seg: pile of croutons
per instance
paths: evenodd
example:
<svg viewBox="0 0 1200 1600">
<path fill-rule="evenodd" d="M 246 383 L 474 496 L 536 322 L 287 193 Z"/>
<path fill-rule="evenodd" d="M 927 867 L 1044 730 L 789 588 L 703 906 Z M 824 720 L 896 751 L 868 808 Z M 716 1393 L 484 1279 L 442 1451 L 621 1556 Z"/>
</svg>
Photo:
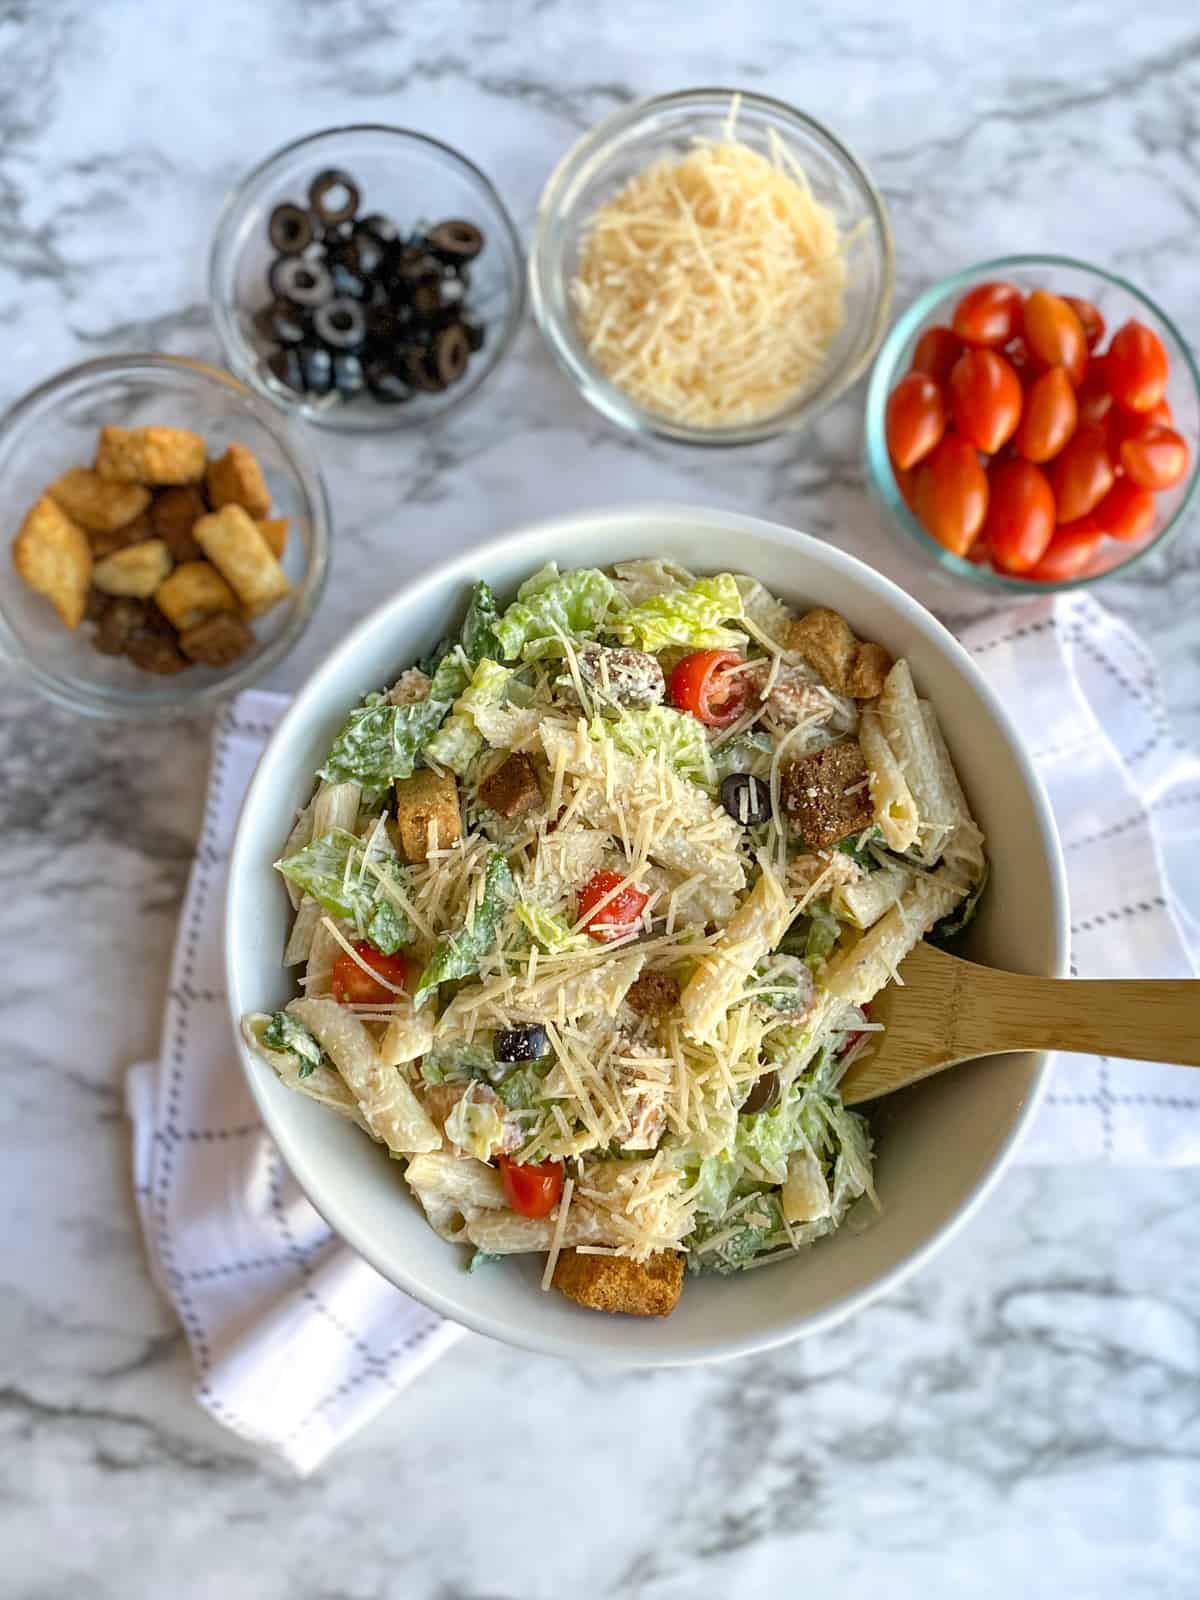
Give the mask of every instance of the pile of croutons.
<svg viewBox="0 0 1200 1600">
<path fill-rule="evenodd" d="M 288 596 L 291 587 L 280 564 L 288 531 L 287 518 L 270 518 L 271 497 L 259 462 L 250 450 L 234 442 L 219 458 L 209 459 L 204 438 L 192 431 L 159 425 L 127 430 L 109 426 L 100 431 L 94 467 L 73 467 L 51 484 L 28 513 L 13 543 L 14 564 L 24 582 L 51 601 L 63 623 L 73 630 L 86 620 L 95 623 L 93 642 L 99 653 L 126 657 L 145 672 L 171 675 L 195 663 L 225 668 L 255 643 L 249 623 Z"/>
</svg>

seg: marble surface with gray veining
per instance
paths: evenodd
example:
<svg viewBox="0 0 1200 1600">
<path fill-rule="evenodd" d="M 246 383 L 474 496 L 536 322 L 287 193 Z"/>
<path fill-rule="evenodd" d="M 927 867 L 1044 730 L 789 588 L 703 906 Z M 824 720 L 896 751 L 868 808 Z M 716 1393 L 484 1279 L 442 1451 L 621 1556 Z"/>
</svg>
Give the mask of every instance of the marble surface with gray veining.
<svg viewBox="0 0 1200 1600">
<path fill-rule="evenodd" d="M 1200 1173 L 1082 1168 L 1015 1171 L 967 1234 L 909 1285 L 838 1331 L 768 1356 L 704 1370 L 597 1377 L 469 1337 L 310 1482 L 293 1482 L 216 1428 L 191 1403 L 184 1342 L 146 1279 L 130 1199 L 121 1069 L 154 1049 L 173 926 L 198 821 L 208 725 L 97 727 L 47 709 L 10 673 L 0 703 L 0 870 L 7 978 L 0 1015 L 0 1172 L 6 1211 L 0 1255 L 0 1592 L 27 1600 L 517 1600 L 563 1594 L 619 1600 L 756 1600 L 785 1595 L 1186 1597 L 1200 1592 Z M 461 146 L 494 177 L 527 238 L 542 181 L 567 144 L 598 119 L 643 94 L 714 80 L 772 92 L 829 121 L 866 160 L 890 203 L 899 259 L 898 304 L 951 267 L 1015 249 L 1057 249 L 1116 266 L 1152 292 L 1200 344 L 1200 18 L 1193 3 L 873 6 L 862 1 L 587 5 L 574 0 L 287 0 L 129 3 L 95 0 L 6 0 L 0 17 L 0 404 L 61 366 L 100 353 L 152 348 L 215 356 L 204 293 L 208 236 L 226 189 L 253 160 L 301 133 L 347 119 L 409 123 Z M 294 686 L 378 593 L 440 555 L 528 518 L 605 502 L 667 497 L 743 508 L 813 531 L 870 558 L 952 617 L 962 604 L 911 570 L 864 500 L 857 391 L 800 440 L 718 458 L 633 442 L 598 420 L 565 384 L 529 326 L 504 369 L 465 413 L 439 432 L 382 444 L 320 441 L 337 522 L 332 578 L 312 630 L 273 682 Z M 1200 736 L 1200 526 L 1104 596 L 1154 643 L 1180 731 Z"/>
</svg>

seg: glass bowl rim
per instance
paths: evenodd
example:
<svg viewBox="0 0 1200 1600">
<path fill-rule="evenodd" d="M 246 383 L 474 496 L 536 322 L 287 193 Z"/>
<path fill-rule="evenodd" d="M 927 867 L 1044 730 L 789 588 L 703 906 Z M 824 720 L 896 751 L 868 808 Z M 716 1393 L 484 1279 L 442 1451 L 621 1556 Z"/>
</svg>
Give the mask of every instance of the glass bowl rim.
<svg viewBox="0 0 1200 1600">
<path fill-rule="evenodd" d="M 6 618 L 0 615 L 0 659 L 27 680 L 50 701 L 74 712 L 99 719 L 118 720 L 134 718 L 157 721 L 214 706 L 250 685 L 288 655 L 308 626 L 324 588 L 328 567 L 331 515 L 327 492 L 316 458 L 305 453 L 301 431 L 234 375 L 198 359 L 159 352 L 135 352 L 94 358 L 60 370 L 19 396 L 0 415 L 0 453 L 32 412 L 75 383 L 105 377 L 132 377 L 147 370 L 169 372 L 204 387 L 226 390 L 245 403 L 282 450 L 311 510 L 311 542 L 303 579 L 296 587 L 292 615 L 276 637 L 243 666 L 218 680 L 158 701 L 145 700 L 136 690 L 107 690 L 103 695 L 79 689 L 41 666 L 22 645 Z"/>
<path fill-rule="evenodd" d="M 526 252 L 511 212 L 492 180 L 467 154 L 433 135 L 394 124 L 368 122 L 335 124 L 304 135 L 276 148 L 247 171 L 229 188 L 214 224 L 208 257 L 207 288 L 209 308 L 223 356 L 235 376 L 280 411 L 309 425 L 346 436 L 367 438 L 434 428 L 475 397 L 506 359 L 525 318 L 528 301 Z M 276 167 L 304 149 L 344 135 L 384 135 L 432 150 L 456 163 L 485 194 L 499 217 L 515 263 L 511 284 L 512 303 L 489 368 L 474 386 L 450 399 L 436 415 L 406 418 L 403 407 L 395 407 L 390 423 L 365 424 L 349 417 L 334 423 L 329 416 L 286 401 L 261 382 L 251 366 L 240 359 L 244 345 L 228 303 L 216 286 L 233 219 L 251 188 Z"/>
<path fill-rule="evenodd" d="M 897 319 L 879 349 L 868 385 L 864 414 L 864 448 L 868 481 L 905 534 L 949 573 L 980 590 L 1032 598 L 1083 589 L 1126 574 L 1177 535 L 1200 490 L 1200 439 L 1193 443 L 1191 471 L 1179 505 L 1153 539 L 1118 564 L 1101 572 L 1052 581 L 1034 581 L 996 572 L 968 561 L 936 543 L 905 504 L 890 466 L 884 441 L 886 401 L 895 376 L 900 351 L 937 305 L 978 282 L 1012 269 L 1048 266 L 1077 270 L 1129 294 L 1167 330 L 1180 351 L 1200 408 L 1200 368 L 1188 343 L 1170 316 L 1145 292 L 1122 275 L 1073 256 L 1057 253 L 1021 253 L 994 258 L 962 269 L 928 286 Z"/>
<path fill-rule="evenodd" d="M 884 340 L 895 288 L 895 246 L 886 204 L 867 167 L 841 138 L 817 118 L 773 96 L 726 86 L 706 85 L 644 98 L 615 112 L 581 135 L 558 160 L 541 190 L 529 258 L 530 297 L 534 318 L 555 359 L 583 396 L 602 415 L 623 428 L 692 447 L 725 449 L 756 444 L 798 431 L 834 404 L 867 370 Z M 563 190 L 608 150 L 618 137 L 662 110 L 695 107 L 715 99 L 756 107 L 780 122 L 798 127 L 828 148 L 859 189 L 875 223 L 880 244 L 881 286 L 874 304 L 869 335 L 859 357 L 830 373 L 823 387 L 759 421 L 715 429 L 704 429 L 675 423 L 639 405 L 590 364 L 579 361 L 570 349 L 549 302 L 548 239 L 560 215 Z"/>
</svg>

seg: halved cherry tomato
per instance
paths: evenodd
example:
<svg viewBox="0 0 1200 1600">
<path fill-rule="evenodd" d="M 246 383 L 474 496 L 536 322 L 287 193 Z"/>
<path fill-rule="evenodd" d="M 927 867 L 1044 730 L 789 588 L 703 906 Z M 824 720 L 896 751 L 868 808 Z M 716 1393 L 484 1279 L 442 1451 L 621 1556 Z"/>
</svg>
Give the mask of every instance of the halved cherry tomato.
<svg viewBox="0 0 1200 1600">
<path fill-rule="evenodd" d="M 1075 313 L 1083 330 L 1089 351 L 1094 350 L 1104 336 L 1106 326 L 1104 318 L 1094 303 L 1079 297 L 1067 295 L 1062 297 Z"/>
<path fill-rule="evenodd" d="M 886 411 L 886 435 L 889 453 L 895 466 L 901 469 L 910 469 L 931 452 L 944 433 L 946 420 L 945 407 L 940 386 L 932 377 L 923 372 L 909 372 L 889 395 Z"/>
<path fill-rule="evenodd" d="M 955 426 L 965 440 L 990 454 L 1000 449 L 1015 432 L 1020 418 L 1023 398 L 1020 382 L 1013 368 L 1005 358 L 992 349 L 969 349 L 960 356 L 951 373 L 949 384 L 951 410 Z"/>
<path fill-rule="evenodd" d="M 1134 319 L 1129 321 L 1115 333 L 1104 359 L 1105 371 L 1109 389 L 1117 403 L 1134 412 L 1148 412 L 1164 398 L 1168 374 L 1168 357 L 1162 342 L 1153 330 Z"/>
<path fill-rule="evenodd" d="M 1103 538 L 1093 513 L 1080 519 L 1076 523 L 1060 525 L 1042 557 L 1024 576 L 1032 580 L 1058 582 L 1067 581 L 1080 575 L 1090 563 Z"/>
<path fill-rule="evenodd" d="M 1079 424 L 1102 422 L 1111 411 L 1114 403 L 1107 385 L 1103 360 L 1091 361 L 1082 383 L 1077 387 L 1076 398 Z"/>
<path fill-rule="evenodd" d="M 1177 484 L 1187 472 L 1190 453 L 1185 439 L 1171 428 L 1152 424 L 1131 437 L 1126 438 L 1119 447 L 1120 462 L 1131 480 L 1142 487 L 1156 491 L 1164 490 Z"/>
<path fill-rule="evenodd" d="M 334 961 L 331 977 L 332 998 L 343 1004 L 374 1005 L 393 1003 L 397 997 L 396 991 L 405 989 L 410 964 L 402 954 L 383 954 L 366 941 L 357 941 L 352 945 L 356 953 L 384 982 L 378 982 L 344 951 Z"/>
<path fill-rule="evenodd" d="M 1118 480 L 1095 508 L 1093 515 L 1094 521 L 1106 534 L 1123 541 L 1133 541 L 1150 532 L 1155 521 L 1155 503 L 1153 493 L 1125 477 Z"/>
<path fill-rule="evenodd" d="M 564 1184 L 564 1168 L 561 1162 L 553 1161 L 537 1164 L 519 1164 L 504 1154 L 499 1154 L 497 1161 L 506 1197 L 512 1210 L 523 1216 L 531 1218 L 543 1218 L 549 1215 L 561 1196 Z"/>
<path fill-rule="evenodd" d="M 589 936 L 602 943 L 620 938 L 636 929 L 650 896 L 631 882 L 619 889 L 625 875 L 611 870 L 602 870 L 595 873 L 578 894 L 578 917 L 587 919 L 585 926 Z"/>
<path fill-rule="evenodd" d="M 1032 291 L 1024 303 L 1023 314 L 1023 333 L 1033 358 L 1045 367 L 1061 366 L 1066 369 L 1073 384 L 1077 387 L 1083 380 L 1088 362 L 1088 348 L 1083 328 L 1077 315 L 1065 299 L 1040 288 Z"/>
<path fill-rule="evenodd" d="M 732 650 L 714 649 L 696 652 L 684 657 L 673 669 L 669 682 L 669 697 L 672 705 L 689 712 L 706 725 L 716 727 L 730 726 L 741 715 L 749 694 L 749 685 L 745 674 L 731 674 L 729 668 L 743 664 L 743 658 Z"/>
<path fill-rule="evenodd" d="M 1019 331 L 1021 318 L 1021 293 L 1015 286 L 1004 282 L 985 282 L 974 287 L 964 295 L 955 309 L 952 326 L 954 334 L 967 345 L 997 348 L 1006 344 Z"/>
<path fill-rule="evenodd" d="M 982 536 L 988 543 L 994 565 L 1002 572 L 1021 575 L 1037 564 L 1049 545 L 1055 529 L 1055 501 L 1045 474 L 1031 461 L 1015 458 L 993 464 L 988 472 L 989 486 L 988 508 Z"/>
<path fill-rule="evenodd" d="M 1072 522 L 1085 515 L 1101 501 L 1113 485 L 1115 474 L 1108 452 L 1104 429 L 1098 426 L 1084 426 L 1076 431 L 1063 449 L 1052 461 L 1049 468 L 1049 481 L 1055 497 L 1059 522 Z"/>
<path fill-rule="evenodd" d="M 950 371 L 962 350 L 962 342 L 950 328 L 943 325 L 935 325 L 926 329 L 919 338 L 915 346 L 910 371 L 926 373 L 940 384 L 945 384 Z"/>
<path fill-rule="evenodd" d="M 984 522 L 988 499 L 988 481 L 974 447 L 958 434 L 947 434 L 917 471 L 915 514 L 935 540 L 959 556 L 966 555 Z"/>
<path fill-rule="evenodd" d="M 1016 450 L 1029 461 L 1041 463 L 1049 460 L 1063 448 L 1075 430 L 1078 413 L 1076 392 L 1064 367 L 1052 367 L 1035 379 L 1026 392 L 1021 418 L 1014 440 Z"/>
</svg>

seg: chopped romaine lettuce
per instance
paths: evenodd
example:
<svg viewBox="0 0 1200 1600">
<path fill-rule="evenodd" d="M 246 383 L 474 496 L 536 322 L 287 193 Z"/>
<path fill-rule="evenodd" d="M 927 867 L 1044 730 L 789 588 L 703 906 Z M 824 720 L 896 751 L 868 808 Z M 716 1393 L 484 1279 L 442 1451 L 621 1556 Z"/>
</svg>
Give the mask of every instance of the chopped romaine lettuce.
<svg viewBox="0 0 1200 1600">
<path fill-rule="evenodd" d="M 569 925 L 563 917 L 528 902 L 520 901 L 515 908 L 516 919 L 523 925 L 540 948 L 549 954 L 556 955 L 589 948 L 591 941 L 586 933 L 573 933 Z"/>
<path fill-rule="evenodd" d="M 369 694 L 352 713 L 332 745 L 318 776 L 330 782 L 358 781 L 367 797 L 381 795 L 393 780 L 410 777 L 424 746 L 442 723 L 454 699 L 469 682 L 470 673 L 457 646 L 437 660 L 429 694 L 423 701 L 397 705 L 377 693 Z"/>
<path fill-rule="evenodd" d="M 402 907 L 388 893 L 389 884 L 406 893 L 409 887 L 408 872 L 398 860 L 382 828 L 374 844 L 338 827 L 310 842 L 299 851 L 274 863 L 282 875 L 316 899 L 331 914 L 354 922 L 361 935 L 384 953 L 391 954 L 413 940 L 414 930 Z"/>
<path fill-rule="evenodd" d="M 719 624 L 743 616 L 743 601 L 736 582 L 729 573 L 697 580 L 687 591 L 649 597 L 620 618 L 617 631 L 653 653 L 673 645 L 700 648 L 732 647 L 744 643 L 744 636 Z"/>
<path fill-rule="evenodd" d="M 768 1191 L 748 1196 L 741 1204 L 731 1223 L 722 1217 L 699 1225 L 689 1237 L 688 1267 L 691 1271 L 727 1274 L 742 1269 L 763 1251 L 788 1245 L 788 1240 L 777 1195 Z"/>
<path fill-rule="evenodd" d="M 320 1045 L 306 1025 L 298 1018 L 286 1011 L 275 1011 L 261 1034 L 263 1042 L 270 1049 L 289 1053 L 298 1061 L 297 1076 L 301 1079 L 308 1078 L 323 1062 L 324 1054 Z"/>
<path fill-rule="evenodd" d="M 771 737 L 758 729 L 739 734 L 715 746 L 711 751 L 717 784 L 732 773 L 750 773 L 761 778 L 769 777 L 774 748 Z"/>
<path fill-rule="evenodd" d="M 834 847 L 838 852 L 847 855 L 866 871 L 875 871 L 880 864 L 875 851 L 883 847 L 883 833 L 877 824 L 872 824 L 858 834 L 852 834 L 837 842 Z"/>
<path fill-rule="evenodd" d="M 710 790 L 715 784 L 715 770 L 709 744 L 702 725 L 694 716 L 668 707 L 658 705 L 642 709 L 626 709 L 616 721 L 602 722 L 597 718 L 591 729 L 593 738 L 609 737 L 617 748 L 633 756 L 661 754 L 671 768 L 681 776 Z"/>
<path fill-rule="evenodd" d="M 928 936 L 933 942 L 942 943 L 952 940 L 962 933 L 977 913 L 981 898 L 987 886 L 990 873 L 989 863 L 985 859 L 981 876 L 964 900 L 946 917 L 936 924 Z"/>
<path fill-rule="evenodd" d="M 514 1069 L 494 1085 L 497 1093 L 509 1111 L 530 1111 L 543 1103 L 545 1067 L 533 1062 Z"/>
<path fill-rule="evenodd" d="M 782 645 L 784 632 L 793 615 L 789 607 L 775 597 L 759 580 L 744 574 L 734 574 L 734 580 L 742 597 L 744 616 L 776 643 Z"/>
<path fill-rule="evenodd" d="M 495 658 L 499 653 L 499 645 L 494 630 L 499 615 L 494 595 L 489 585 L 481 580 L 475 586 L 461 634 L 461 645 L 468 661 L 473 665 L 486 656 Z"/>
<path fill-rule="evenodd" d="M 504 660 L 533 659 L 561 653 L 563 635 L 573 642 L 592 638 L 619 597 L 611 580 L 598 569 L 581 569 L 561 575 L 549 566 L 522 585 L 515 600 L 493 626 Z"/>
<path fill-rule="evenodd" d="M 833 914 L 826 899 L 811 901 L 806 911 L 795 919 L 780 942 L 778 948 L 782 953 L 800 956 L 813 971 L 818 971 L 832 952 L 840 937 L 841 924 Z"/>
<path fill-rule="evenodd" d="M 512 670 L 485 656 L 475 666 L 469 681 L 463 685 L 444 724 L 425 744 L 424 753 L 427 758 L 448 767 L 461 777 L 475 756 L 482 750 L 488 728 L 496 731 L 493 714 L 504 702 L 514 675 Z"/>
<path fill-rule="evenodd" d="M 440 728 L 435 731 L 423 746 L 422 755 L 428 761 L 447 768 L 461 778 L 466 775 L 471 763 L 483 748 L 483 739 L 469 716 L 453 710 Z"/>
<path fill-rule="evenodd" d="M 421 1058 L 420 1070 L 423 1081 L 429 1085 L 474 1079 L 490 1080 L 498 1068 L 490 1045 L 477 1042 L 460 1042 L 427 1051 Z"/>
<path fill-rule="evenodd" d="M 476 975 L 485 954 L 493 943 L 503 915 L 513 899 L 515 888 L 512 872 L 504 855 L 497 851 L 491 854 L 486 867 L 483 892 L 470 924 L 443 938 L 435 949 L 413 995 L 414 1007 L 420 1007 L 442 982 Z"/>
</svg>

